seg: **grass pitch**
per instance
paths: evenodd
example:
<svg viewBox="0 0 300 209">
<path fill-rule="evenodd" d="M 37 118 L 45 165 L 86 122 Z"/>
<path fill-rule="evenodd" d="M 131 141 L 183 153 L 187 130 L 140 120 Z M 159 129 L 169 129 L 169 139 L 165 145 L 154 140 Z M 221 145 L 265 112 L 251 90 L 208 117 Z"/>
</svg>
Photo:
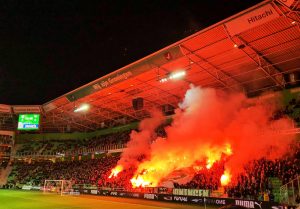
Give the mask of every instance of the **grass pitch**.
<svg viewBox="0 0 300 209">
<path fill-rule="evenodd" d="M 0 190 L 0 209 L 204 209 L 204 207 L 189 205 L 162 202 L 145 200 L 124 198 L 110 197 L 94 196 L 90 195 L 70 196 L 61 196 L 54 194 L 44 194 L 41 192 L 24 191 L 16 190 Z M 207 207 L 207 209 L 213 208 L 211 207 Z"/>
</svg>

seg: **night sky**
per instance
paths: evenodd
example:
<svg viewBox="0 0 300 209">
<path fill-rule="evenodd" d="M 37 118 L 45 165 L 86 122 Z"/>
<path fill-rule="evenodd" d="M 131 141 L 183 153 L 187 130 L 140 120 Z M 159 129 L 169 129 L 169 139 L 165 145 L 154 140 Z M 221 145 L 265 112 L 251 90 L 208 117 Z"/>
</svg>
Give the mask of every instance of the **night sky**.
<svg viewBox="0 0 300 209">
<path fill-rule="evenodd" d="M 42 104 L 115 70 L 173 43 L 204 28 L 209 26 L 260 2 L 260 0 L 208 0 L 186 1 L 166 0 L 156 1 L 152 0 L 126 1 L 94 1 L 84 0 L 80 1 L 70 0 L 37 0 L 33 1 L 25 0 L 9 0 L 1 1 L 0 8 L 0 103 L 9 104 Z"/>
</svg>

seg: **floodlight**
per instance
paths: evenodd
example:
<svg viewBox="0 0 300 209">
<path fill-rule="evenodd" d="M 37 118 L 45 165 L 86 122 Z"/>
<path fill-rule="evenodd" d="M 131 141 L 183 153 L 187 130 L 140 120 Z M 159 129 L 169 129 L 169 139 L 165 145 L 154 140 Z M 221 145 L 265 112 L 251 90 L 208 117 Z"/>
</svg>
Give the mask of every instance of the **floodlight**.
<svg viewBox="0 0 300 209">
<path fill-rule="evenodd" d="M 186 74 L 186 72 L 184 71 L 176 71 L 174 72 L 169 75 L 169 79 L 179 79 L 185 76 Z"/>
<path fill-rule="evenodd" d="M 79 112 L 86 111 L 90 108 L 90 105 L 88 104 L 83 104 L 81 105 L 77 108 L 73 111 L 75 112 Z"/>
</svg>

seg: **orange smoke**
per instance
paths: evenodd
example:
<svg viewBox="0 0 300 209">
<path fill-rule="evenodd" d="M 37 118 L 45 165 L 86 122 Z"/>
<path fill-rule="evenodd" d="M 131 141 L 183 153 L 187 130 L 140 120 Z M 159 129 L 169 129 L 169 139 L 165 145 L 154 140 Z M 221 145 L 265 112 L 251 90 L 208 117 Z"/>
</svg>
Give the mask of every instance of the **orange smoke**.
<svg viewBox="0 0 300 209">
<path fill-rule="evenodd" d="M 288 144 L 293 140 L 293 136 L 282 135 L 274 134 L 274 130 L 285 129 L 290 126 L 291 121 L 287 118 L 274 121 L 270 120 L 276 107 L 273 101 L 269 104 L 262 102 L 250 101 L 243 94 L 231 93 L 192 86 L 187 92 L 183 101 L 176 110 L 172 124 L 165 128 L 167 134 L 167 138 L 157 138 L 153 141 L 153 136 L 155 136 L 155 128 L 163 122 L 161 115 L 155 116 L 151 119 L 141 122 L 143 128 L 138 132 L 134 131 L 131 135 L 131 139 L 128 144 L 130 148 L 123 153 L 118 165 L 125 167 L 130 163 L 132 167 L 137 169 L 131 180 L 133 187 L 146 186 L 158 186 L 164 181 L 174 172 L 181 169 L 185 169 L 193 175 L 204 167 L 209 169 L 217 162 L 221 161 L 225 163 L 225 172 L 220 180 L 223 186 L 227 184 L 240 172 L 243 172 L 243 166 L 250 161 L 264 157 L 278 157 L 285 152 Z M 270 151 L 270 145 L 277 148 Z M 141 155 L 145 156 L 142 159 L 137 157 Z"/>
</svg>

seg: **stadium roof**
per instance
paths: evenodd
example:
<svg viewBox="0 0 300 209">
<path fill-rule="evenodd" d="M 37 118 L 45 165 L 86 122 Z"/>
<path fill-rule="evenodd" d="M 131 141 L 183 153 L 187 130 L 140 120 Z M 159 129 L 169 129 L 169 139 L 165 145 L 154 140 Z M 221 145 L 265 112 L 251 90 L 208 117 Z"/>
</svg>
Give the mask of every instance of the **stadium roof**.
<svg viewBox="0 0 300 209">
<path fill-rule="evenodd" d="M 98 79 L 40 106 L 12 106 L 13 113 L 28 112 L 43 112 L 41 132 L 93 131 L 100 128 L 113 126 L 143 119 L 149 115 L 149 111 L 156 109 L 175 107 L 182 99 L 186 91 L 191 83 L 199 86 L 226 89 L 232 91 L 243 91 L 249 96 L 258 94 L 267 90 L 280 90 L 285 88 L 289 81 L 285 79 L 286 75 L 300 70 L 300 6 L 298 0 L 276 1 L 267 0 L 194 34 L 146 57 Z M 183 80 L 170 80 L 166 82 L 159 82 L 178 70 L 187 72 Z M 132 100 L 143 97 L 143 108 L 137 110 L 133 109 Z M 77 107 L 87 102 L 91 107 L 88 112 L 73 112 Z"/>
</svg>

